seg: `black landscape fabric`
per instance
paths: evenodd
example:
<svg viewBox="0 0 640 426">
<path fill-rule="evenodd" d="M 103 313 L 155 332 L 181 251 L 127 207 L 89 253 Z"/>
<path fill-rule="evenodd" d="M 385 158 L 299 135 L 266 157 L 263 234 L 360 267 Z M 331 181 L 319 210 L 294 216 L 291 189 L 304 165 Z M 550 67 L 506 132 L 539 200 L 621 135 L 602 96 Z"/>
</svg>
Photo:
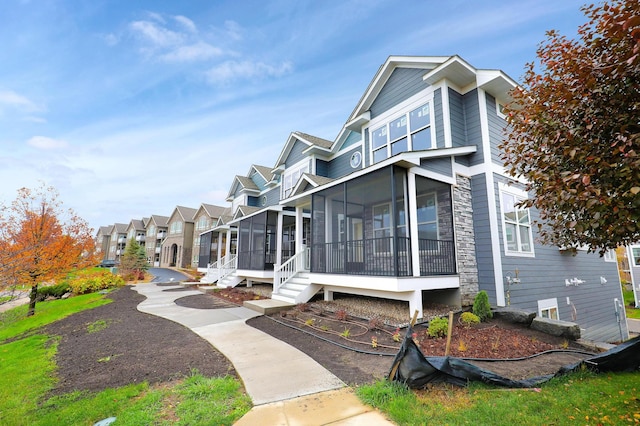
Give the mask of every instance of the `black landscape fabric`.
<svg viewBox="0 0 640 426">
<path fill-rule="evenodd" d="M 597 372 L 610 372 L 633 371 L 640 369 L 640 336 L 625 342 L 608 351 L 586 359 L 580 362 L 561 367 L 556 374 L 541 376 L 523 380 L 513 380 L 499 375 L 491 371 L 480 368 L 462 359 L 448 356 L 442 357 L 425 357 L 412 339 L 412 331 L 410 326 L 401 347 L 393 362 L 389 379 L 403 383 L 412 388 L 421 388 L 430 383 L 438 383 L 443 382 L 463 386 L 474 380 L 494 385 L 512 388 L 527 388 L 536 387 L 556 376 L 580 369 L 584 366 Z"/>
</svg>

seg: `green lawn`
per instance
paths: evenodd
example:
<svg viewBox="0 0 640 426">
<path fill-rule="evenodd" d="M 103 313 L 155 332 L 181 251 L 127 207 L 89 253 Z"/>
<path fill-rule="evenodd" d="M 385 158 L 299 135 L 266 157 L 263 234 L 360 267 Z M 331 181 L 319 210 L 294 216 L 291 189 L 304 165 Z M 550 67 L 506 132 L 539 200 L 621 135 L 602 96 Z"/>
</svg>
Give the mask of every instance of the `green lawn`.
<svg viewBox="0 0 640 426">
<path fill-rule="evenodd" d="M 458 388 L 441 386 L 434 390 L 414 392 L 396 383 L 382 381 L 370 386 L 363 386 L 357 389 L 358 396 L 366 403 L 378 408 L 398 425 L 573 425 L 577 424 L 598 425 L 636 424 L 640 422 L 640 372 L 596 375 L 585 371 L 550 380 L 539 389 L 514 389 L 496 388 L 476 383 L 467 388 Z"/>
<path fill-rule="evenodd" d="M 109 417 L 117 417 L 116 425 L 211 425 L 231 425 L 252 408 L 250 399 L 245 395 L 240 381 L 232 377 L 206 378 L 194 371 L 189 377 L 169 383 L 151 387 L 146 383 L 133 384 L 115 389 L 108 389 L 98 393 L 78 392 L 54 396 L 49 392 L 55 387 L 56 379 L 55 355 L 57 350 L 57 337 L 42 334 L 40 327 L 82 310 L 94 308 L 110 301 L 100 294 L 95 293 L 62 300 L 38 303 L 35 316 L 26 317 L 26 306 L 16 308 L 0 315 L 0 425 L 90 425 Z M 100 328 L 102 324 L 94 323 L 94 329 Z"/>
</svg>

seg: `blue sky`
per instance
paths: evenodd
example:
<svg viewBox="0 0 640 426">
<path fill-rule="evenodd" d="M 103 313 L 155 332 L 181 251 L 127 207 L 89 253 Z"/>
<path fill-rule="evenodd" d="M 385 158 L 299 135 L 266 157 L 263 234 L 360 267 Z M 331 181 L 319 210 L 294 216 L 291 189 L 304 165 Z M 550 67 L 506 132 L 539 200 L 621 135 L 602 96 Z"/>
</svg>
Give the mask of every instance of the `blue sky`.
<svg viewBox="0 0 640 426">
<path fill-rule="evenodd" d="M 578 26 L 587 20 L 579 9 L 585 1 L 563 0 L 476 1 L 304 0 L 225 1 L 203 0 L 0 0 L 0 202 L 9 203 L 20 187 L 36 187 L 42 181 L 57 188 L 65 207 L 71 207 L 94 228 L 154 214 L 169 215 L 177 204 L 197 208 L 202 202 L 223 205 L 234 175 L 246 175 L 251 164 L 273 166 L 291 131 L 300 131 L 333 141 L 380 65 L 391 55 L 440 56 L 458 54 L 477 68 L 500 69 L 519 82 L 526 62 L 532 61 L 546 30 L 556 29 L 573 39 Z"/>
</svg>

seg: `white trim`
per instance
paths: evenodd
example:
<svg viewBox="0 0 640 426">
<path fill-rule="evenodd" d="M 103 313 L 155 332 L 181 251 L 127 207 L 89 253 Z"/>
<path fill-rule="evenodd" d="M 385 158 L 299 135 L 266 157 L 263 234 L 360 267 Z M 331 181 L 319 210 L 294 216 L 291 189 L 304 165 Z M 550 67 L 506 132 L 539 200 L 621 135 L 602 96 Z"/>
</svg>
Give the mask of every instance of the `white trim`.
<svg viewBox="0 0 640 426">
<path fill-rule="evenodd" d="M 417 221 L 417 208 L 416 185 L 416 178 L 415 168 L 407 170 L 407 182 L 408 204 L 408 215 L 409 235 L 412 241 L 418 241 L 419 235 Z M 419 252 L 412 243 L 411 258 L 413 269 L 413 277 L 420 277 L 420 257 Z"/>
<path fill-rule="evenodd" d="M 495 184 L 493 172 L 485 171 L 490 233 L 491 236 L 492 256 L 494 272 L 494 280 L 496 292 L 496 302 L 497 306 L 506 306 L 502 268 L 502 262 L 499 237 L 497 204 L 495 190 Z M 480 115 L 481 132 L 482 136 L 484 162 L 491 165 L 491 152 L 489 128 L 486 104 L 486 98 L 484 90 L 478 89 L 478 96 Z"/>
<path fill-rule="evenodd" d="M 640 268 L 640 264 L 636 264 L 636 263 L 635 259 L 633 255 L 633 249 L 637 249 L 640 250 L 640 245 L 633 244 L 635 245 L 629 245 L 629 256 L 630 266 L 638 268 L 639 266 Z"/>
<path fill-rule="evenodd" d="M 507 185 L 501 182 L 498 183 L 500 206 L 500 218 L 503 231 L 503 243 L 505 256 L 524 257 L 535 257 L 535 249 L 533 237 L 533 227 L 530 209 L 525 209 L 529 218 L 529 223 L 528 227 L 529 231 L 529 237 L 530 251 L 521 251 L 521 244 L 518 244 L 518 251 L 509 250 L 508 247 L 505 216 L 503 211 L 504 207 L 504 195 L 507 194 L 519 199 L 528 199 L 528 193 L 516 187 Z M 516 241 L 519 241 L 520 237 L 520 225 L 519 221 L 516 221 Z"/>
<path fill-rule="evenodd" d="M 537 301 L 538 309 L 538 313 L 539 317 L 543 318 L 542 311 L 554 309 L 556 310 L 557 318 L 555 319 L 560 320 L 560 316 L 558 306 L 557 298 L 551 298 L 547 299 L 542 299 Z M 550 315 L 544 318 L 552 319 Z"/>
<path fill-rule="evenodd" d="M 449 99 L 448 82 L 445 77 L 438 86 L 441 90 L 443 115 L 444 129 L 444 143 L 446 148 L 452 147 L 452 137 L 451 120 Z M 432 132 L 433 140 L 434 145 L 437 147 L 437 141 L 435 138 L 435 132 Z M 435 122 L 431 124 L 435 130 Z M 434 115 L 432 112 L 432 116 Z"/>
</svg>

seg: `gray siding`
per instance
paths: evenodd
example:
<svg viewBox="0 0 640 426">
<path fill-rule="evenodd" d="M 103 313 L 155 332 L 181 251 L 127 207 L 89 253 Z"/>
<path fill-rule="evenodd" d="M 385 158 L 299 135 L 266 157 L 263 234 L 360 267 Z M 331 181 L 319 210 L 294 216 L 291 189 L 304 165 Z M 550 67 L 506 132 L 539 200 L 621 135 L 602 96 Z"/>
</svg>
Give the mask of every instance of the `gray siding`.
<svg viewBox="0 0 640 426">
<path fill-rule="evenodd" d="M 436 139 L 436 148 L 445 148 L 444 124 L 444 120 L 441 89 L 436 89 L 434 92 L 434 113 L 433 111 Z"/>
<path fill-rule="evenodd" d="M 478 270 L 478 282 L 480 290 L 485 290 L 488 294 L 491 302 L 494 306 L 496 302 L 495 275 L 492 253 L 492 248 L 490 224 L 486 186 L 486 179 L 485 175 L 477 175 L 472 178 L 471 183 L 473 213 L 474 231 L 476 239 L 476 255 Z"/>
<path fill-rule="evenodd" d="M 500 153 L 498 146 L 504 138 L 504 130 L 506 125 L 506 121 L 497 115 L 496 102 L 495 98 L 491 95 L 486 93 L 487 113 L 491 151 L 491 161 L 497 164 L 502 164 L 502 160 L 500 160 Z"/>
<path fill-rule="evenodd" d="M 621 300 L 621 290 L 619 285 L 617 266 L 616 262 L 606 262 L 596 253 L 589 254 L 584 251 L 578 251 L 578 255 L 562 254 L 556 246 L 544 246 L 536 243 L 538 239 L 537 227 L 533 226 L 533 233 L 535 257 L 505 256 L 498 181 L 507 179 L 496 175 L 496 183 L 495 187 L 498 216 L 499 236 L 503 275 L 513 274 L 516 268 L 519 272 L 520 284 L 512 285 L 510 289 L 511 306 L 537 312 L 539 300 L 557 298 L 559 320 L 577 322 L 582 330 L 582 337 L 589 340 L 613 342 L 620 339 L 620 329 L 615 315 L 614 298 Z M 578 286 L 566 286 L 565 281 L 574 277 L 586 281 Z M 529 209 L 533 220 L 539 219 L 538 212 L 534 209 Z M 604 285 L 600 283 L 600 277 L 604 277 L 608 282 Z M 623 324 L 623 332 L 626 338 L 626 324 Z"/>
<path fill-rule="evenodd" d="M 397 68 L 392 73 L 370 108 L 372 120 L 374 118 L 428 87 L 429 85 L 423 81 L 423 75 L 429 71 L 422 69 Z"/>
<path fill-rule="evenodd" d="M 448 91 L 449 97 L 449 104 L 451 127 L 452 145 L 453 147 L 466 146 L 467 144 L 466 126 L 465 117 L 465 111 L 463 107 L 463 99 L 461 95 L 450 87 Z"/>
<path fill-rule="evenodd" d="M 319 176 L 328 177 L 329 169 L 329 162 L 323 160 L 317 159 L 316 160 L 316 169 L 315 174 Z"/>
<path fill-rule="evenodd" d="M 261 191 L 265 189 L 267 183 L 263 177 L 258 173 L 254 173 L 252 177 L 251 178 L 252 180 L 257 186 Z"/>
<path fill-rule="evenodd" d="M 371 165 L 370 158 L 370 141 L 369 128 L 365 128 L 363 131 L 364 137 L 364 151 L 363 162 L 365 167 L 367 167 Z"/>
<path fill-rule="evenodd" d="M 453 177 L 453 170 L 452 165 L 451 158 L 434 158 L 436 159 L 422 160 L 421 163 L 421 168 L 449 177 Z"/>
<path fill-rule="evenodd" d="M 303 154 L 303 151 L 309 147 L 308 145 L 298 140 L 294 144 L 289 153 L 285 161 L 285 167 L 289 167 L 306 158 L 306 155 Z"/>
<path fill-rule="evenodd" d="M 360 146 L 354 146 L 353 149 L 344 152 L 340 155 L 336 157 L 329 163 L 328 176 L 329 178 L 336 179 L 351 173 L 356 170 L 360 170 L 360 166 L 356 169 L 351 168 L 350 163 L 350 159 L 353 152 L 360 149 Z"/>
<path fill-rule="evenodd" d="M 346 148 L 352 145 L 359 143 L 362 139 L 360 132 L 350 131 L 349 134 L 343 143 L 338 150 L 338 151 Z"/>
<path fill-rule="evenodd" d="M 280 199 L 280 187 L 279 185 L 275 187 L 264 193 L 262 195 L 267 197 L 266 205 L 269 206 L 276 205 L 279 203 Z"/>
<path fill-rule="evenodd" d="M 470 156 L 469 165 L 471 166 L 481 164 L 484 160 L 481 125 L 480 120 L 480 113 L 478 99 L 478 93 L 476 89 L 462 96 L 467 138 L 467 144 L 471 145 L 475 145 L 477 149 L 476 153 Z"/>
</svg>

